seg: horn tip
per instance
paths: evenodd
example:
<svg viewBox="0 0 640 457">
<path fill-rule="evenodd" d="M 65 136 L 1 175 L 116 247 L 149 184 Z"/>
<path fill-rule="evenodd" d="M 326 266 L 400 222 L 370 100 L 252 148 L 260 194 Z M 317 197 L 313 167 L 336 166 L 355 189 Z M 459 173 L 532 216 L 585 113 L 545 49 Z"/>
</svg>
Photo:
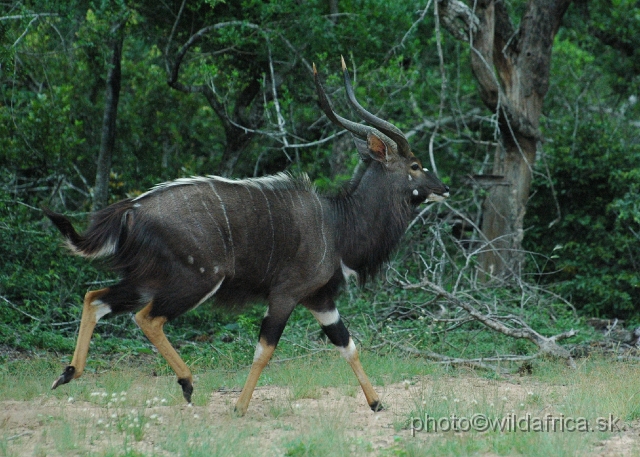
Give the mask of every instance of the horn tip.
<svg viewBox="0 0 640 457">
<path fill-rule="evenodd" d="M 344 57 L 341 54 L 341 61 L 342 69 L 343 71 L 347 69 L 347 68 Z"/>
</svg>

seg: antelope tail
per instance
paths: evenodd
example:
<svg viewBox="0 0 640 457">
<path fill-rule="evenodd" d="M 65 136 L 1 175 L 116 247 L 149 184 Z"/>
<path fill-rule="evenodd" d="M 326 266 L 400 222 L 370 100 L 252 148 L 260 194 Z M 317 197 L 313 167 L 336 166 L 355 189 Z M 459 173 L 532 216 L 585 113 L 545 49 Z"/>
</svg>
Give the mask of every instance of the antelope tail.
<svg viewBox="0 0 640 457">
<path fill-rule="evenodd" d="M 110 256 L 115 254 L 126 238 L 133 205 L 132 200 L 124 200 L 97 212 L 92 216 L 90 226 L 84 234 L 80 234 L 76 231 L 71 222 L 66 216 L 55 212 L 44 206 L 42 208 L 45 214 L 65 237 L 67 245 L 76 255 L 89 258 L 94 258 Z"/>
</svg>

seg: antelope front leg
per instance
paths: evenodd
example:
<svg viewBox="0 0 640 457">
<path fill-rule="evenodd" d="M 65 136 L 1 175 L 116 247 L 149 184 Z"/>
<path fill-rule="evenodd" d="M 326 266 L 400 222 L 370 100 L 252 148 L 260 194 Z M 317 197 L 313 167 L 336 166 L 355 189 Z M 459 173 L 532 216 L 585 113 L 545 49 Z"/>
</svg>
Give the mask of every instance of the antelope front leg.
<svg viewBox="0 0 640 457">
<path fill-rule="evenodd" d="M 80 327 L 76 345 L 73 357 L 71 364 L 67 366 L 61 376 L 54 381 L 52 385 L 52 390 L 63 384 L 81 376 L 85 368 L 89 345 L 95 327 L 100 318 L 111 311 L 110 307 L 98 299 L 108 292 L 109 288 L 99 290 L 87 292 L 84 297 L 83 308 Z"/>
<path fill-rule="evenodd" d="M 356 347 L 340 317 L 340 316 L 334 304 L 333 308 L 323 312 L 311 311 L 315 318 L 320 324 L 322 329 L 329 339 L 337 348 L 350 365 L 360 384 L 368 404 L 374 412 L 384 409 L 381 403 L 378 395 L 375 391 L 361 365 Z"/>
<path fill-rule="evenodd" d="M 345 358 L 350 365 L 360 384 L 365 396 L 366 400 L 372 411 L 377 412 L 383 410 L 384 408 L 381 403 L 378 395 L 375 391 L 361 365 L 356 347 L 352 339 L 349 336 L 348 343 L 345 347 L 339 346 L 338 349 L 343 357 Z M 342 321 L 340 322 L 344 328 Z"/>
</svg>

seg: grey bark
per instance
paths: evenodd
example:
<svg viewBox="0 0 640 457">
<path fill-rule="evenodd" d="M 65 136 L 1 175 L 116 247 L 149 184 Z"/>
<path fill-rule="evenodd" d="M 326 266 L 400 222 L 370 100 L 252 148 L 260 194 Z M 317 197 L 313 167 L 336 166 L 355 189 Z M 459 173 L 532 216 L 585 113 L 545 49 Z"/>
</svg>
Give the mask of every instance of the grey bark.
<svg viewBox="0 0 640 457">
<path fill-rule="evenodd" d="M 458 0 L 439 0 L 441 23 L 457 38 L 468 42 L 471 47 L 471 67 L 479 86 L 481 98 L 486 107 L 497 113 L 503 152 L 497 155 L 492 174 L 504 176 L 503 185 L 491 187 L 484 203 L 482 231 L 489 244 L 487 250 L 480 255 L 480 267 L 488 277 L 506 277 L 518 273 L 524 261 L 521 246 L 524 232 L 523 221 L 529 194 L 537 144 L 541 136 L 538 128 L 543 102 L 549 86 L 549 74 L 553 40 L 571 0 L 529 0 L 517 30 L 513 25 L 504 2 L 499 0 L 479 0 L 471 7 Z"/>
<path fill-rule="evenodd" d="M 107 79 L 105 101 L 105 106 L 103 118 L 100 148 L 97 163 L 97 167 L 93 199 L 93 210 L 95 211 L 106 207 L 108 203 L 109 191 L 109 181 L 113 152 L 115 147 L 117 111 L 121 86 L 121 62 L 124 37 L 122 24 L 118 24 L 112 31 L 113 40 L 112 47 L 112 56 L 108 72 Z"/>
</svg>

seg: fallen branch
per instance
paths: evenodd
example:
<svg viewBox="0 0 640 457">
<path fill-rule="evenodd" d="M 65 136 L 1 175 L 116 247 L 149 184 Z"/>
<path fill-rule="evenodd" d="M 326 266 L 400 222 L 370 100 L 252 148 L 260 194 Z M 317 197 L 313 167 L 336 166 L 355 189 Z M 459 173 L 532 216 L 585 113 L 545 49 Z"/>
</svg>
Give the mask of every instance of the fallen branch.
<svg viewBox="0 0 640 457">
<path fill-rule="evenodd" d="M 516 316 L 512 316 L 511 320 L 518 323 L 523 328 L 510 328 L 503 323 L 478 311 L 475 307 L 448 292 L 441 287 L 425 278 L 418 284 L 403 283 L 403 288 L 407 289 L 428 288 L 433 292 L 445 298 L 454 305 L 463 309 L 473 318 L 491 329 L 511 337 L 515 338 L 528 340 L 535 344 L 540 350 L 540 354 L 563 359 L 572 368 L 576 368 L 575 362 L 567 349 L 557 344 L 557 342 L 571 337 L 577 334 L 577 331 L 573 330 L 550 337 L 545 337 L 534 330 Z"/>
<path fill-rule="evenodd" d="M 29 431 L 26 431 L 19 434 L 11 436 L 7 438 L 6 437 L 6 441 L 11 441 L 19 438 L 23 436 L 28 436 L 33 435 L 33 432 Z"/>
<path fill-rule="evenodd" d="M 401 345 L 397 345 L 398 348 L 411 354 L 421 356 L 439 363 L 443 364 L 458 365 L 462 365 L 489 370 L 500 373 L 508 373 L 509 371 L 499 366 L 486 363 L 487 362 L 509 362 L 528 361 L 538 357 L 540 353 L 530 356 L 522 356 L 510 355 L 471 359 L 467 359 L 450 357 L 430 351 L 419 350 L 408 346 Z"/>
<path fill-rule="evenodd" d="M 14 304 L 4 296 L 0 296 L 1 299 L 7 303 L 10 307 L 35 321 L 39 322 L 42 320 L 24 311 Z"/>
</svg>

